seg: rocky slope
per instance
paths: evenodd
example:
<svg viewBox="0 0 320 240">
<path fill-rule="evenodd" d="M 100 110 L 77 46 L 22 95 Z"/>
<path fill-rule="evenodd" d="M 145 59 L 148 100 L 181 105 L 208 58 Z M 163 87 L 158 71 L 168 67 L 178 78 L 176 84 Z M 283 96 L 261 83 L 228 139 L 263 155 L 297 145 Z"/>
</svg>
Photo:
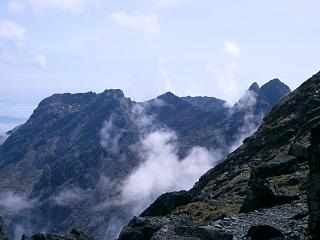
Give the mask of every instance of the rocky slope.
<svg viewBox="0 0 320 240">
<path fill-rule="evenodd" d="M 138 217 L 133 218 L 120 234 L 119 240 L 142 239 L 162 240 L 167 239 L 190 239 L 194 240 L 205 239 L 233 239 L 246 239 L 272 239 L 277 237 L 281 239 L 309 239 L 308 232 L 308 216 L 306 196 L 307 178 L 309 170 L 308 157 L 311 164 L 311 176 L 312 186 L 309 190 L 309 206 L 313 210 L 309 224 L 313 232 L 314 239 L 318 239 L 319 213 L 318 205 L 319 201 L 318 186 L 319 172 L 318 163 L 319 148 L 318 143 L 319 139 L 318 132 L 315 132 L 311 140 L 312 146 L 309 151 L 312 155 L 308 156 L 307 149 L 310 145 L 310 137 L 311 131 L 320 121 L 320 72 L 304 83 L 280 102 L 264 120 L 260 128 L 250 137 L 245 140 L 242 146 L 229 155 L 223 162 L 203 175 L 189 192 L 167 193 L 159 198 Z M 252 90 L 257 89 L 253 84 Z"/>
<path fill-rule="evenodd" d="M 213 149 L 223 156 L 228 153 L 259 126 L 266 113 L 270 111 L 276 102 L 289 93 L 290 89 L 278 80 L 272 80 L 260 88 L 255 83 L 234 107 L 226 107 L 224 101 L 212 98 L 180 98 L 169 92 L 147 102 L 137 103 L 125 97 L 121 90 L 110 90 L 97 94 L 91 92 L 82 94 L 56 94 L 42 101 L 27 122 L 16 130 L 10 136 L 0 147 L 0 207 L 5 219 L 7 219 L 9 236 L 22 232 L 30 235 L 45 230 L 55 233 L 67 232 L 73 227 L 81 227 L 99 239 L 111 239 L 121 226 L 131 218 L 130 204 L 117 205 L 113 203 L 119 194 L 119 185 L 142 161 L 140 152 L 136 150 L 145 134 L 162 129 L 169 129 L 177 135 L 179 157 L 184 158 L 195 145 Z M 10 205 L 13 199 L 18 203 L 19 207 Z M 202 183 L 197 186 L 200 192 Z M 194 189 L 193 196 L 198 190 Z"/>
</svg>

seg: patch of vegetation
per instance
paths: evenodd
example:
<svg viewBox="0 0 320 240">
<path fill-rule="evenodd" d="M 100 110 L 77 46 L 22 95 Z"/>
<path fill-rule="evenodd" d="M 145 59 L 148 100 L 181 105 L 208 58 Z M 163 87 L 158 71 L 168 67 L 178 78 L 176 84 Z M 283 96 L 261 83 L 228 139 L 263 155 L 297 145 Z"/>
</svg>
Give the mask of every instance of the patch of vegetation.
<svg viewBox="0 0 320 240">
<path fill-rule="evenodd" d="M 194 221 L 198 224 L 202 224 L 207 222 L 216 220 L 226 215 L 227 214 L 237 214 L 242 204 L 242 199 L 241 201 L 238 199 L 234 201 L 228 200 L 230 201 L 225 201 L 221 199 L 213 204 L 205 202 L 194 202 L 184 206 L 182 206 L 176 209 L 173 213 L 175 215 L 182 215 Z"/>
</svg>

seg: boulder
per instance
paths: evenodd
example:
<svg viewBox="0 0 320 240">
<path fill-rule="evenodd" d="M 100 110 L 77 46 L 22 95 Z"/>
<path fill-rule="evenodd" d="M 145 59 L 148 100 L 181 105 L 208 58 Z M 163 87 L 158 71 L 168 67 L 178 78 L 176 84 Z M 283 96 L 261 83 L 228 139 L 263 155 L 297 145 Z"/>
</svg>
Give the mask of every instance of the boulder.
<svg viewBox="0 0 320 240">
<path fill-rule="evenodd" d="M 289 155 L 293 156 L 297 158 L 298 162 L 303 162 L 307 161 L 308 156 L 308 152 L 307 148 L 298 143 L 295 143 L 291 145 L 288 151 L 288 155 Z"/>
<path fill-rule="evenodd" d="M 220 229 L 215 228 L 211 226 L 193 226 L 195 227 L 187 226 L 165 226 L 157 232 L 154 235 L 151 239 L 152 240 L 187 240 L 185 239 L 192 240 L 231 240 L 233 239 L 233 235 L 224 231 Z"/>
<path fill-rule="evenodd" d="M 309 181 L 307 192 L 309 213 L 309 230 L 313 240 L 320 240 L 320 125 L 319 125 L 313 129 L 311 133 L 310 146 L 308 149 L 309 158 L 308 159 L 310 168 Z"/>
<path fill-rule="evenodd" d="M 252 226 L 248 231 L 247 236 L 246 234 L 246 239 L 251 240 L 273 240 L 277 239 L 278 240 L 285 239 L 285 236 L 277 229 L 271 226 L 267 225 L 259 225 L 257 226 Z"/>
<path fill-rule="evenodd" d="M 141 217 L 150 216 L 164 216 L 168 214 L 173 210 L 180 206 L 185 205 L 191 202 L 192 198 L 191 194 L 190 194 L 186 191 L 178 191 L 180 192 L 176 192 L 166 193 L 162 195 L 153 203 L 140 215 Z"/>
<path fill-rule="evenodd" d="M 299 196 L 293 195 L 287 195 L 279 192 L 277 186 L 264 179 L 259 179 L 259 180 L 251 182 L 248 189 L 246 197 L 242 206 L 239 213 L 246 213 L 254 211 L 260 209 L 265 208 L 269 208 L 274 206 L 292 202 L 299 199 Z"/>
<path fill-rule="evenodd" d="M 270 161 L 266 163 L 260 165 L 254 168 L 251 173 L 251 178 L 252 180 L 264 178 L 272 176 L 276 176 L 280 175 L 293 173 L 297 171 L 298 167 L 297 158 L 293 156 L 286 156 L 282 157 L 277 157 Z"/>
<path fill-rule="evenodd" d="M 121 232 L 119 236 L 118 240 L 150 240 L 154 233 L 156 232 L 164 226 L 170 223 L 165 218 L 147 217 L 149 218 L 141 217 L 134 217 L 129 223 Z"/>
</svg>

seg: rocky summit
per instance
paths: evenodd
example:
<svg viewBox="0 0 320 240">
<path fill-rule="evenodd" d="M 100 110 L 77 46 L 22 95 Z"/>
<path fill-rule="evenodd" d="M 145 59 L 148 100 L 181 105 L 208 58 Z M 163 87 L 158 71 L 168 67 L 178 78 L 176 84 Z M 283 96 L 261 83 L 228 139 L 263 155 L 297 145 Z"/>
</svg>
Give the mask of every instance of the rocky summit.
<svg viewBox="0 0 320 240">
<path fill-rule="evenodd" d="M 305 82 L 298 88 L 278 103 L 266 117 L 257 131 L 251 136 L 244 140 L 243 145 L 230 154 L 224 161 L 204 174 L 191 190 L 184 192 L 167 193 L 159 198 L 138 217 L 133 218 L 120 234 L 119 240 L 156 240 L 174 239 L 179 240 L 188 239 L 192 240 L 217 239 L 255 239 L 260 240 L 283 239 L 320 239 L 319 225 L 320 221 L 319 214 L 319 184 L 320 102 L 320 72 Z M 256 83 L 250 87 L 251 91 L 262 91 Z"/>
<path fill-rule="evenodd" d="M 146 136 L 157 136 L 164 131 L 170 137 L 165 143 L 170 154 L 180 160 L 187 158 L 194 147 L 203 147 L 216 153 L 215 161 L 221 161 L 225 156 L 242 143 L 242 140 L 256 130 L 265 115 L 270 112 L 273 106 L 290 92 L 289 88 L 278 80 L 273 80 L 260 87 L 255 83 L 234 106 L 227 106 L 225 101 L 210 97 L 179 97 L 169 92 L 147 102 L 138 103 L 126 98 L 121 90 L 107 90 L 99 94 L 91 92 L 79 94 L 56 94 L 43 100 L 37 107 L 28 121 L 14 130 L 0 147 L 0 210 L 7 225 L 6 230 L 9 237 L 25 234 L 24 239 L 56 239 L 50 235 L 33 235 L 44 230 L 53 234 L 60 234 L 78 226 L 96 239 L 114 239 L 126 223 L 161 194 L 164 190 L 158 190 L 148 199 L 133 213 L 137 203 L 124 200 L 122 187 L 130 175 L 144 160 L 145 152 L 143 147 L 154 147 L 158 144 L 146 145 Z M 194 189 L 187 193 L 167 194 L 141 215 L 165 216 L 173 212 L 178 217 L 190 211 L 189 218 L 206 219 L 208 211 L 214 218 L 221 215 L 210 210 L 214 205 L 209 201 L 222 201 L 222 198 L 210 197 L 214 193 L 219 194 L 210 181 L 212 173 L 203 177 Z M 185 236 L 221 237 L 221 239 L 230 239 L 230 235 L 226 235 L 216 228 L 196 227 Z M 221 194 L 227 194 L 231 183 L 224 185 L 219 183 Z M 238 206 L 243 196 L 235 195 L 234 207 Z M 240 181 L 239 188 L 245 190 L 244 180 L 235 178 Z M 195 212 L 197 208 L 205 210 L 200 215 Z M 68 235 L 60 239 L 79 239 Z M 162 226 L 165 221 L 155 220 Z M 209 169 L 209 164 L 199 176 Z M 12 206 L 13 200 L 18 206 Z M 210 191 L 204 186 L 211 186 Z M 239 167 L 238 171 L 245 171 Z M 225 176 L 225 180 L 232 176 Z M 151 138 L 155 141 L 160 138 Z M 234 172 L 235 177 L 239 172 Z"/>
</svg>

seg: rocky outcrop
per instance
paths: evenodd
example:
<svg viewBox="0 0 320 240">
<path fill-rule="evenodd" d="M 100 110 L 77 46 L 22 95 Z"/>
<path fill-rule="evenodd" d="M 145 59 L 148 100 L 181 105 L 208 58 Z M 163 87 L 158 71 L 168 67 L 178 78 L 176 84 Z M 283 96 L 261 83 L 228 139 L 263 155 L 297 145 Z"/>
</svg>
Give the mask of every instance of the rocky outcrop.
<svg viewBox="0 0 320 240">
<path fill-rule="evenodd" d="M 273 240 L 277 239 L 278 240 L 285 239 L 285 236 L 277 229 L 271 226 L 267 225 L 260 225 L 256 226 L 252 226 L 249 230 L 246 236 L 247 239 L 250 240 Z"/>
<path fill-rule="evenodd" d="M 90 237 L 85 234 L 81 231 L 76 229 L 72 229 L 71 232 L 63 236 L 51 234 L 36 234 L 30 237 L 23 235 L 21 240 L 92 240 L 94 239 Z"/>
<path fill-rule="evenodd" d="M 150 240 L 154 233 L 161 229 L 163 227 L 167 225 L 170 225 L 170 221 L 168 219 L 164 218 L 157 218 L 151 217 L 147 218 L 141 217 L 134 217 L 129 223 L 122 231 L 119 236 L 118 240 Z"/>
<path fill-rule="evenodd" d="M 298 162 L 302 162 L 307 161 L 308 157 L 308 152 L 307 148 L 298 143 L 293 143 L 290 147 L 288 151 L 288 155 L 289 155 L 293 156 L 297 158 Z"/>
<path fill-rule="evenodd" d="M 140 216 L 142 217 L 149 216 L 164 216 L 168 214 L 173 210 L 180 206 L 185 205 L 191 202 L 192 198 L 191 194 L 190 194 L 186 191 L 179 191 L 181 192 L 176 192 L 166 193 L 162 195 L 153 203 L 143 212 L 142 212 Z"/>
<path fill-rule="evenodd" d="M 129 223 L 123 230 L 120 234 L 119 240 L 186 240 L 184 239 L 193 240 L 233 240 L 233 235 L 221 229 L 210 226 L 203 226 L 195 225 L 191 222 L 187 221 L 181 221 L 181 219 L 175 219 L 156 217 L 150 217 L 146 218 L 140 217 L 134 217 Z"/>
<path fill-rule="evenodd" d="M 251 179 L 260 179 L 272 176 L 276 176 L 286 174 L 293 173 L 297 171 L 298 169 L 297 159 L 295 157 L 291 156 L 286 156 L 282 157 L 277 157 L 274 159 L 266 163 L 260 165 L 254 168 L 251 173 Z"/>
<path fill-rule="evenodd" d="M 309 154 L 309 163 L 310 167 L 309 184 L 307 194 L 308 198 L 309 216 L 309 229 L 313 240 L 320 240 L 320 124 L 312 130 L 311 137 L 310 146 L 308 150 Z"/>
<path fill-rule="evenodd" d="M 178 226 L 174 227 L 170 226 L 166 226 L 160 230 L 156 233 L 154 235 L 151 239 L 152 240 L 187 240 L 185 239 L 192 240 L 231 240 L 233 239 L 233 235 L 222 230 L 214 227 L 212 226 L 199 226 L 195 227 L 185 226 Z"/>
<path fill-rule="evenodd" d="M 267 181 L 267 180 L 260 179 L 252 182 L 249 186 L 246 198 L 239 212 L 242 213 L 252 212 L 253 211 L 264 208 L 269 208 L 274 206 L 292 202 L 299 199 L 299 197 L 294 195 L 293 196 L 285 194 L 279 192 L 277 186 Z"/>
</svg>

